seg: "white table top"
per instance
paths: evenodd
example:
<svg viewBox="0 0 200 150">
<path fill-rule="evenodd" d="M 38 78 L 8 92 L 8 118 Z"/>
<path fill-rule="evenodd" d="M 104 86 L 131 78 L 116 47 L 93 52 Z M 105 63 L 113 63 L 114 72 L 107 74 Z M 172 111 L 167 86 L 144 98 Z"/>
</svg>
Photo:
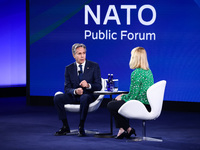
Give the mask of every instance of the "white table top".
<svg viewBox="0 0 200 150">
<path fill-rule="evenodd" d="M 113 91 L 115 92 L 107 91 L 94 91 L 94 94 L 97 94 L 101 95 L 99 94 L 105 95 L 109 95 L 122 94 L 127 94 L 129 92 L 127 91 Z"/>
</svg>

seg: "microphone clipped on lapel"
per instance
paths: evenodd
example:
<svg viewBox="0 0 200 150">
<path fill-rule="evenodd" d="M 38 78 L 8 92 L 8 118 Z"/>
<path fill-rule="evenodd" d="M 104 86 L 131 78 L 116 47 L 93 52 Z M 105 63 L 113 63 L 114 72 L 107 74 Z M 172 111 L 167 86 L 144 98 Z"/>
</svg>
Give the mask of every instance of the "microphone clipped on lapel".
<svg viewBox="0 0 200 150">
<path fill-rule="evenodd" d="M 89 70 L 89 67 L 86 68 Z"/>
</svg>

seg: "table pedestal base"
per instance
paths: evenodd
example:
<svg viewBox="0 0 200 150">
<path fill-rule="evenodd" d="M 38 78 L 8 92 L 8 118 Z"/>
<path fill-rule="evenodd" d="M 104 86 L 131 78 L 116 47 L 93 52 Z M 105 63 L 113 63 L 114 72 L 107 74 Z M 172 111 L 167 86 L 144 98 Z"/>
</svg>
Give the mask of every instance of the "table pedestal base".
<svg viewBox="0 0 200 150">
<path fill-rule="evenodd" d="M 100 134 L 95 134 L 94 137 L 103 138 L 114 138 L 114 135 L 111 133 L 98 133 Z"/>
</svg>

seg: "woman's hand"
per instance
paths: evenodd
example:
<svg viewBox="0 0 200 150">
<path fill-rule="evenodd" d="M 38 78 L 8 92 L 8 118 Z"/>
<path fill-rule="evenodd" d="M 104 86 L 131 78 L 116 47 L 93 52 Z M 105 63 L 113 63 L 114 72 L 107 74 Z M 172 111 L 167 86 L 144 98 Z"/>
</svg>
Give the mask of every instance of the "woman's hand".
<svg viewBox="0 0 200 150">
<path fill-rule="evenodd" d="M 115 100 L 120 101 L 121 100 L 121 96 L 124 94 L 122 94 L 118 95 L 115 99 Z"/>
</svg>

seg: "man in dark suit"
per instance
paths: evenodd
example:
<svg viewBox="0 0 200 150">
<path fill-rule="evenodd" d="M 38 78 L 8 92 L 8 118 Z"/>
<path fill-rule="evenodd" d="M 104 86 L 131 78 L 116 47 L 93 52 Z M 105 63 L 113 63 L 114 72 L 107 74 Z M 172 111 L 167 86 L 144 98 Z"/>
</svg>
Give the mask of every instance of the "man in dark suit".
<svg viewBox="0 0 200 150">
<path fill-rule="evenodd" d="M 95 100 L 98 96 L 93 94 L 93 91 L 97 91 L 102 89 L 101 80 L 101 75 L 99 66 L 97 63 L 87 60 L 86 59 L 86 46 L 83 44 L 79 44 L 77 43 L 72 46 L 72 54 L 76 61 L 65 68 L 65 83 L 64 94 L 59 94 L 55 96 L 54 97 L 54 103 L 58 113 L 59 119 L 62 120 L 63 125 L 61 129 L 54 134 L 57 135 L 64 135 L 71 132 L 68 123 L 65 108 L 64 110 L 64 105 L 67 104 L 73 104 L 80 103 L 80 116 L 79 131 L 78 136 L 85 136 L 84 125 L 87 116 L 89 104 Z"/>
</svg>

